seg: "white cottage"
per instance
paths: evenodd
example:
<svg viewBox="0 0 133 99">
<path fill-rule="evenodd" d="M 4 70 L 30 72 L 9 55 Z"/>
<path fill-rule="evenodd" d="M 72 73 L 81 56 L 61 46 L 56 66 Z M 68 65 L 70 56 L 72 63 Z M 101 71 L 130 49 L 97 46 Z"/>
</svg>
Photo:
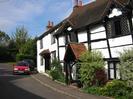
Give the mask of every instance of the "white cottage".
<svg viewBox="0 0 133 99">
<path fill-rule="evenodd" d="M 128 49 L 133 47 L 133 0 L 97 0 L 91 3 L 84 5 L 83 6 L 81 1 L 76 0 L 76 4 L 73 9 L 73 11 L 70 16 L 57 25 L 53 27 L 46 32 L 42 35 L 39 38 L 37 42 L 37 68 L 39 72 L 44 72 L 44 74 L 47 69 L 50 69 L 50 60 L 55 57 L 57 57 L 60 61 L 64 65 L 66 74 L 69 74 L 69 69 L 70 69 L 72 65 L 72 71 L 70 71 L 71 75 L 66 79 L 76 79 L 75 74 L 76 65 L 75 64 L 78 59 L 77 57 L 75 56 L 79 54 L 78 51 L 72 50 L 76 45 L 77 50 L 83 49 L 80 47 L 86 47 L 86 49 L 91 50 L 97 50 L 101 51 L 103 55 L 106 62 L 106 66 L 105 66 L 107 74 L 108 74 L 108 79 L 113 79 L 120 78 L 119 74 L 117 70 L 117 65 L 116 65 L 119 61 L 118 56 L 119 58 L 119 52 L 121 52 L 125 49 Z M 70 49 L 71 54 L 73 54 L 73 59 L 67 59 L 70 61 L 66 63 L 67 57 L 69 57 L 67 49 Z"/>
</svg>

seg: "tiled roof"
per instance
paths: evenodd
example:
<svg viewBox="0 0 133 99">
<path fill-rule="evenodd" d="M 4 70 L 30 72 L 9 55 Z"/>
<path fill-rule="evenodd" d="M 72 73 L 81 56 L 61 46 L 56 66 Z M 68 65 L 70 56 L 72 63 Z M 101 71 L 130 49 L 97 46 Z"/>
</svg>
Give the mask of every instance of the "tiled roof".
<svg viewBox="0 0 133 99">
<path fill-rule="evenodd" d="M 93 2 L 88 4 L 81 7 L 76 7 L 71 14 L 68 19 L 69 22 L 73 27 L 74 28 L 76 29 L 79 28 L 95 23 L 100 21 L 107 15 L 109 11 L 108 11 L 112 4 L 116 4 L 121 5 L 123 6 L 128 5 L 130 0 L 97 0 Z"/>
<path fill-rule="evenodd" d="M 72 55 L 73 53 L 74 56 L 74 58 L 73 56 L 74 60 L 78 60 L 84 51 L 85 52 L 87 50 L 84 44 L 82 43 L 70 43 L 72 44 L 68 44 L 67 49 L 65 54 L 64 61 L 66 61 L 70 59 L 68 57 Z M 71 52 L 72 54 L 70 54 Z M 69 54 L 69 52 L 70 52 L 70 53 Z"/>
</svg>

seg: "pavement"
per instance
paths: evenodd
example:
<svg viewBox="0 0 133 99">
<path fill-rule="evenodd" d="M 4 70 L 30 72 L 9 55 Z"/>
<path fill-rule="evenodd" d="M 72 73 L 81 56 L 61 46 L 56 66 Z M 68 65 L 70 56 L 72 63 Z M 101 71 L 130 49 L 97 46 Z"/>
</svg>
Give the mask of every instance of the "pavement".
<svg viewBox="0 0 133 99">
<path fill-rule="evenodd" d="M 44 86 L 49 88 L 60 93 L 67 95 L 76 99 L 111 99 L 111 98 L 100 96 L 95 96 L 90 94 L 84 93 L 79 89 L 77 88 L 71 87 L 73 86 L 68 86 L 64 84 L 61 84 L 52 80 L 52 79 L 48 77 L 43 74 L 38 73 L 38 74 L 31 75 L 31 77 L 37 81 Z"/>
</svg>

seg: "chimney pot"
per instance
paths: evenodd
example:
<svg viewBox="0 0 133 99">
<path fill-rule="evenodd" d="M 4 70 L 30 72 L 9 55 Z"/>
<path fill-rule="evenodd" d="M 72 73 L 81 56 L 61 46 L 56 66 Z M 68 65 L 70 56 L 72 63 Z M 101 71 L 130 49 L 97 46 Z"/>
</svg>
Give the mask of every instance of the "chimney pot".
<svg viewBox="0 0 133 99">
<path fill-rule="evenodd" d="M 52 21 L 48 21 L 48 26 L 50 26 L 51 22 Z"/>
<path fill-rule="evenodd" d="M 74 0 L 74 6 L 78 6 L 78 0 Z"/>
<path fill-rule="evenodd" d="M 50 21 L 48 21 L 48 24 L 46 28 L 47 28 L 47 30 L 51 29 L 54 25 L 54 23 Z"/>
<path fill-rule="evenodd" d="M 82 4 L 82 0 L 80 0 L 78 5 L 81 7 L 83 3 Z"/>
<path fill-rule="evenodd" d="M 52 28 L 54 25 L 54 23 L 52 21 L 51 24 Z"/>
</svg>

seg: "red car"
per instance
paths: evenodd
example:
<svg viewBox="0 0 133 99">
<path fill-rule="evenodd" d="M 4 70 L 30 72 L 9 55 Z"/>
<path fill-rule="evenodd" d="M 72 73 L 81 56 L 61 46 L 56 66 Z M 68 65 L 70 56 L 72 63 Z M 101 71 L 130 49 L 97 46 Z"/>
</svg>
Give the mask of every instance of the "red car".
<svg viewBox="0 0 133 99">
<path fill-rule="evenodd" d="M 30 74 L 31 73 L 30 69 L 29 64 L 28 64 L 24 62 L 19 62 L 15 65 L 13 65 L 13 74 Z"/>
</svg>

